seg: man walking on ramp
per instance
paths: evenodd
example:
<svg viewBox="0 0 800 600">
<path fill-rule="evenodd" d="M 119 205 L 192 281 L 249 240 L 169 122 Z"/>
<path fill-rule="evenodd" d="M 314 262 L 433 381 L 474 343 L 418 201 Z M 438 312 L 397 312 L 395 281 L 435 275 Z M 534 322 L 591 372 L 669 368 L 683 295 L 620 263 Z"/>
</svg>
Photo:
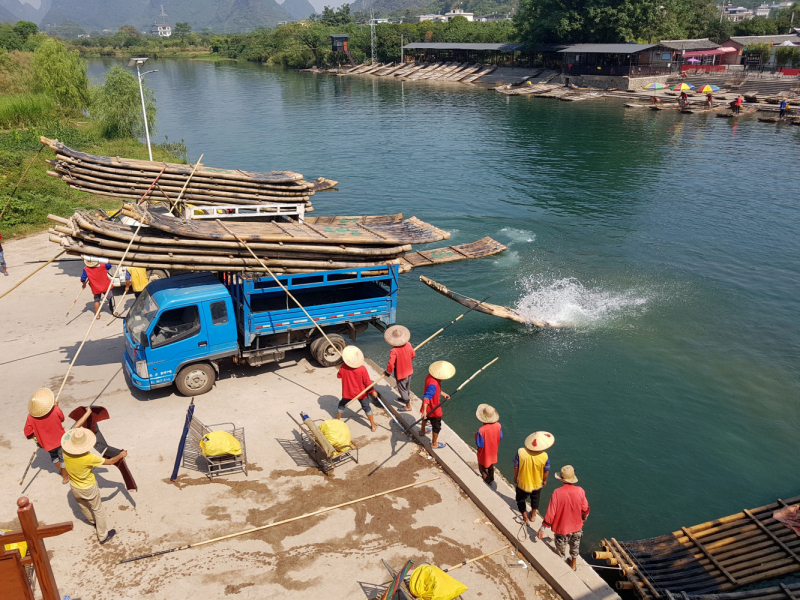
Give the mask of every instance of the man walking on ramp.
<svg viewBox="0 0 800 600">
<path fill-rule="evenodd" d="M 534 432 L 527 437 L 523 448 L 519 448 L 518 452 L 513 461 L 514 469 L 514 482 L 516 486 L 516 500 L 518 508 L 526 524 L 532 524 L 535 519 L 540 502 L 541 489 L 547 484 L 550 467 L 549 457 L 545 450 L 549 449 L 554 443 L 554 436 L 547 432 Z M 530 514 L 526 512 L 527 499 L 530 498 L 531 509 Z"/>
<path fill-rule="evenodd" d="M 413 372 L 412 361 L 415 357 L 415 351 L 409 342 L 410 332 L 405 326 L 395 325 L 387 329 L 384 336 L 386 342 L 393 346 L 385 373 L 388 377 L 396 369 L 397 388 L 401 398 L 404 402 L 406 411 L 411 411 L 410 396 L 410 383 Z"/>
<path fill-rule="evenodd" d="M 368 418 L 373 432 L 377 429 L 369 399 L 365 394 L 358 394 L 372 384 L 369 374 L 364 364 L 364 356 L 361 350 L 354 346 L 347 346 L 341 352 L 343 363 L 338 372 L 337 377 L 342 380 L 342 397 L 338 405 L 337 419 L 341 419 L 342 411 L 347 404 L 353 399 L 357 399 Z M 368 393 L 374 398 L 379 397 L 374 389 Z"/>
</svg>

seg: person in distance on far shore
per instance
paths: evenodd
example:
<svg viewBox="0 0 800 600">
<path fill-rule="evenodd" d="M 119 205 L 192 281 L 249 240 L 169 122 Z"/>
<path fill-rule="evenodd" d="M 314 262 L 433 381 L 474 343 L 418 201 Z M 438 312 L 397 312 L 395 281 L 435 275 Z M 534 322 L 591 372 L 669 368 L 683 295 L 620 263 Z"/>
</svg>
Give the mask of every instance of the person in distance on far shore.
<svg viewBox="0 0 800 600">
<path fill-rule="evenodd" d="M 41 388 L 32 395 L 28 402 L 28 415 L 24 428 L 24 435 L 29 439 L 33 438 L 37 445 L 48 452 L 53 463 L 62 476 L 62 484 L 69 483 L 69 478 L 64 466 L 64 461 L 61 440 L 65 432 L 62 422 L 66 419 L 52 391 L 47 388 Z M 74 427 L 81 427 L 87 419 L 90 413 L 88 410 L 78 421 Z"/>
<path fill-rule="evenodd" d="M 491 486 L 494 481 L 494 473 L 499 445 L 503 437 L 502 427 L 499 421 L 499 414 L 490 404 L 480 404 L 476 411 L 476 416 L 483 424 L 475 435 L 475 439 L 478 450 L 477 454 L 480 474 L 487 486 Z"/>
<path fill-rule="evenodd" d="M 422 416 L 420 436 L 425 437 L 427 430 L 427 421 L 430 421 L 432 432 L 431 449 L 445 449 L 445 444 L 438 442 L 438 436 L 441 430 L 442 416 L 441 402 L 451 397 L 441 390 L 441 381 L 452 378 L 456 371 L 454 366 L 446 361 L 438 361 L 431 364 L 424 384 L 425 390 L 421 408 Z"/>
<path fill-rule="evenodd" d="M 342 380 L 342 397 L 338 405 L 337 419 L 341 419 L 342 412 L 346 405 L 353 399 L 357 399 L 368 418 L 373 432 L 377 429 L 369 400 L 366 394 L 360 393 L 372 384 L 370 377 L 364 363 L 364 356 L 361 350 L 354 346 L 346 346 L 342 352 L 343 363 L 336 376 Z M 373 388 L 369 393 L 373 398 L 377 398 L 377 393 Z"/>
<path fill-rule="evenodd" d="M 397 388 L 401 398 L 404 402 L 406 411 L 411 411 L 410 396 L 410 383 L 413 372 L 412 362 L 415 357 L 415 351 L 409 342 L 410 332 L 405 326 L 395 325 L 387 329 L 384 336 L 385 341 L 392 347 L 388 364 L 384 372 L 387 377 L 396 371 Z"/>
<path fill-rule="evenodd" d="M 554 436 L 547 432 L 534 432 L 527 437 L 523 447 L 519 449 L 513 460 L 515 491 L 517 506 L 526 524 L 532 524 L 535 519 L 540 502 L 541 489 L 547 484 L 550 468 L 550 461 L 546 451 L 554 444 Z M 527 502 L 530 497 L 531 513 L 526 512 Z"/>
<path fill-rule="evenodd" d="M 9 274 L 7 269 L 5 260 L 2 247 L 2 244 L 0 244 L 0 268 L 2 268 L 3 274 L 6 276 L 10 275 Z M 2 239 L 2 235 L 0 233 L 0 239 Z"/>
<path fill-rule="evenodd" d="M 63 449 L 65 467 L 70 480 L 72 494 L 79 506 L 82 513 L 89 523 L 95 526 L 97 538 L 100 544 L 104 544 L 117 534 L 115 529 L 107 530 L 106 515 L 102 504 L 100 491 L 93 472 L 94 467 L 105 465 L 114 465 L 127 456 L 127 451 L 123 451 L 112 459 L 105 459 L 90 452 L 96 442 L 96 435 L 88 429 L 82 427 L 66 432 L 62 438 L 61 445 Z"/>
<path fill-rule="evenodd" d="M 572 466 L 568 465 L 563 467 L 554 477 L 562 481 L 562 486 L 555 490 L 551 496 L 543 523 L 537 534 L 538 539 L 543 539 L 545 528 L 551 528 L 554 533 L 556 552 L 566 559 L 572 569 L 576 570 L 583 525 L 589 516 L 590 508 L 583 488 L 575 485 L 578 481 Z M 566 553 L 569 546 L 569 554 Z"/>
</svg>

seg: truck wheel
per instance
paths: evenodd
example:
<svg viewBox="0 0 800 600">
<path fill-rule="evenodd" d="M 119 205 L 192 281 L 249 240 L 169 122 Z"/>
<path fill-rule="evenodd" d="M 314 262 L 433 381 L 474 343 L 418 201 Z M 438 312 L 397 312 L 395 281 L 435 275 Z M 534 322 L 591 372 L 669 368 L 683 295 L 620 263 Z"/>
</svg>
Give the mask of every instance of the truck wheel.
<svg viewBox="0 0 800 600">
<path fill-rule="evenodd" d="M 176 381 L 176 386 L 181 393 L 186 396 L 195 396 L 205 394 L 212 388 L 215 381 L 216 375 L 214 368 L 210 365 L 206 363 L 198 363 L 184 367 L 178 374 Z"/>
<path fill-rule="evenodd" d="M 341 335 L 335 334 L 331 334 L 327 336 L 336 348 L 336 352 L 324 337 L 320 337 L 313 341 L 310 348 L 311 353 L 313 357 L 321 366 L 326 367 L 336 366 L 342 363 L 340 353 L 348 344 Z"/>
<path fill-rule="evenodd" d="M 148 283 L 154 281 L 161 279 L 168 278 L 170 274 L 166 270 L 159 269 L 147 270 Z"/>
</svg>

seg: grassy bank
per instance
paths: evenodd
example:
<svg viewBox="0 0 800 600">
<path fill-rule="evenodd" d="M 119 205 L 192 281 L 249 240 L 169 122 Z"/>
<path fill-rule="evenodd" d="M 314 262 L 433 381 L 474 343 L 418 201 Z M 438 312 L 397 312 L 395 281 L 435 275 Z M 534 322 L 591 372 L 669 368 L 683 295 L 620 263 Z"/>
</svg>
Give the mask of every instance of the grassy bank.
<svg viewBox="0 0 800 600">
<path fill-rule="evenodd" d="M 0 211 L 6 203 L 28 166 L 32 165 L 16 193 L 11 199 L 0 223 L 0 232 L 6 239 L 41 231 L 49 226 L 46 216 L 50 213 L 68 217 L 77 209 L 117 210 L 122 200 L 71 190 L 64 181 L 46 174 L 52 167 L 45 161 L 55 159 L 53 150 L 44 148 L 38 155 L 41 135 L 56 139 L 76 149 L 102 155 L 147 159 L 147 148 L 139 140 L 144 134 L 139 87 L 135 76 L 118 67 L 112 68 L 100 86 L 90 85 L 87 75 L 87 64 L 76 51 L 67 49 L 62 42 L 31 32 L 24 41 L 23 49 L 10 50 L 0 46 Z M 159 161 L 185 162 L 185 148 L 182 143 L 153 146 L 154 158 Z M 152 91 L 144 87 L 151 138 L 155 140 L 156 108 Z"/>
<path fill-rule="evenodd" d="M 5 239 L 23 236 L 45 230 L 51 225 L 46 218 L 48 213 L 69 217 L 78 209 L 99 209 L 110 211 L 120 208 L 122 201 L 115 198 L 90 194 L 69 188 L 66 183 L 57 178 L 47 175 L 47 171 L 53 168 L 45 161 L 55 159 L 55 153 L 46 147 L 39 154 L 9 205 L 0 225 L 0 231 Z M 47 126 L 0 131 L 0 210 L 5 203 L 25 170 L 34 158 L 40 146 L 39 135 L 55 138 L 70 146 L 83 151 L 110 156 L 117 156 L 148 160 L 147 147 L 135 138 L 105 139 L 97 131 L 97 126 L 92 122 L 79 123 L 64 120 Z M 158 161 L 184 162 L 162 146 L 153 146 L 154 159 Z"/>
</svg>

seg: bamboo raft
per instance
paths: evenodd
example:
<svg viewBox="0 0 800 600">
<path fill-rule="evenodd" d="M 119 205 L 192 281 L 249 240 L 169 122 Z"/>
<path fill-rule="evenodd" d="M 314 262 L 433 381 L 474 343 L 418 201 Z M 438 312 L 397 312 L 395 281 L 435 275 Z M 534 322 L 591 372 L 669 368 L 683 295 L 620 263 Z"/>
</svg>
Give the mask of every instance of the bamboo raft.
<svg viewBox="0 0 800 600">
<path fill-rule="evenodd" d="M 424 276 L 420 276 L 420 280 L 437 292 L 466 307 L 481 313 L 522 323 L 528 324 L 532 324 L 538 327 L 560 327 L 553 324 L 535 319 L 528 319 L 512 309 L 502 306 L 479 301 L 456 293 L 450 290 L 445 286 Z M 491 238 L 483 238 L 486 240 Z"/>
<path fill-rule="evenodd" d="M 729 593 L 754 583 L 783 576 L 800 571 L 800 537 L 791 529 L 772 517 L 774 511 L 799 502 L 800 496 L 739 513 L 676 531 L 671 534 L 643 540 L 620 542 L 613 538 L 601 540 L 604 551 L 594 553 L 594 558 L 605 559 L 609 565 L 619 566 L 628 579 L 617 583 L 617 589 L 633 589 L 644 600 L 663 598 L 670 600 L 689 597 L 710 600 L 745 600 L 749 599 L 776 600 L 783 598 L 800 599 L 800 595 L 784 594 L 780 597 L 776 588 Z"/>
<path fill-rule="evenodd" d="M 72 188 L 95 194 L 134 199 L 141 198 L 157 174 L 166 167 L 150 197 L 150 201 L 175 202 L 192 172 L 193 166 L 96 155 L 72 149 L 55 140 L 41 137 L 39 141 L 56 152 L 56 159 L 47 161 L 53 168 L 48 175 L 61 179 Z M 307 212 L 313 210 L 310 199 L 315 193 L 335 186 L 337 182 L 322 178 L 312 182 L 305 181 L 302 175 L 290 171 L 252 172 L 211 168 L 201 165 L 191 178 L 183 195 L 183 200 L 193 204 L 256 205 L 267 203 L 303 203 Z"/>
<path fill-rule="evenodd" d="M 295 273 L 398 264 L 402 273 L 417 267 L 482 257 L 505 251 L 506 247 L 487 237 L 472 243 L 411 253 L 412 243 L 429 243 L 449 238 L 450 234 L 415 218 L 404 220 L 402 214 L 379 216 L 353 216 L 309 217 L 305 221 L 228 223 L 226 227 L 246 241 L 248 245 L 269 268 L 282 273 Z M 49 215 L 55 226 L 50 229 L 50 241 L 59 244 L 67 253 L 118 264 L 130 244 L 125 264 L 129 266 L 170 271 L 263 271 L 261 264 L 227 231 L 214 221 L 198 222 L 151 213 L 146 207 L 125 204 L 122 212 L 146 226 L 136 235 L 136 228 L 79 210 L 70 219 Z"/>
</svg>

